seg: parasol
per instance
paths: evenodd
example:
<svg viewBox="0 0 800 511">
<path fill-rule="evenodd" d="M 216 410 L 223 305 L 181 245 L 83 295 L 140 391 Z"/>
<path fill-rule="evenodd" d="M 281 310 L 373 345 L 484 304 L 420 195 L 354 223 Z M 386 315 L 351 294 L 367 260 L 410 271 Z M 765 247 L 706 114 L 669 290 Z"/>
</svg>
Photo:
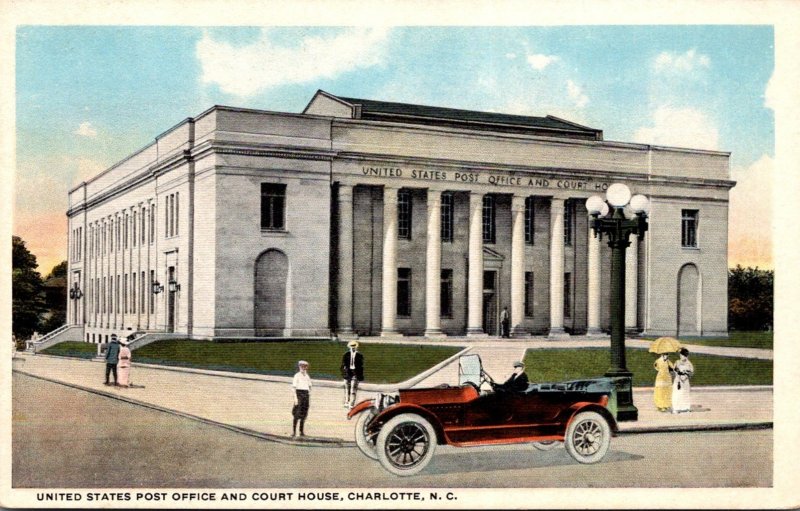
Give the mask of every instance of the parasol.
<svg viewBox="0 0 800 511">
<path fill-rule="evenodd" d="M 648 351 L 654 353 L 660 354 L 676 352 L 681 348 L 681 344 L 677 339 L 670 337 L 661 337 L 653 341 Z"/>
</svg>

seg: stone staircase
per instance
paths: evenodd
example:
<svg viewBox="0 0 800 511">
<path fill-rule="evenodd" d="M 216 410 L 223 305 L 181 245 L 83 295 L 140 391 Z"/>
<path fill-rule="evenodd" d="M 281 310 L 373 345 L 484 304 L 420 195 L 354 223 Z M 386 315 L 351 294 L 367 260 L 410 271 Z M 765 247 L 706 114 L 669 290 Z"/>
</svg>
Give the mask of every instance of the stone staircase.
<svg viewBox="0 0 800 511">
<path fill-rule="evenodd" d="M 26 346 L 26 351 L 34 353 L 50 347 L 61 342 L 72 341 L 80 342 L 83 341 L 84 329 L 82 325 L 64 325 L 48 333 L 35 341 L 27 341 Z"/>
</svg>

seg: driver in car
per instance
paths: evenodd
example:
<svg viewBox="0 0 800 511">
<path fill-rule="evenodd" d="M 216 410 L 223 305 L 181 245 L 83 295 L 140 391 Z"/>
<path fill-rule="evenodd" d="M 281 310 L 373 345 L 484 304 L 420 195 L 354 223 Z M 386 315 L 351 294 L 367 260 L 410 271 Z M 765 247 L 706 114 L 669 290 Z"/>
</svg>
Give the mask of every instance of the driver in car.
<svg viewBox="0 0 800 511">
<path fill-rule="evenodd" d="M 524 362 L 518 361 L 513 364 L 514 370 L 510 377 L 503 383 L 496 386 L 496 390 L 501 390 L 513 392 L 522 392 L 527 390 L 529 382 L 527 375 L 524 371 L 525 367 Z"/>
</svg>

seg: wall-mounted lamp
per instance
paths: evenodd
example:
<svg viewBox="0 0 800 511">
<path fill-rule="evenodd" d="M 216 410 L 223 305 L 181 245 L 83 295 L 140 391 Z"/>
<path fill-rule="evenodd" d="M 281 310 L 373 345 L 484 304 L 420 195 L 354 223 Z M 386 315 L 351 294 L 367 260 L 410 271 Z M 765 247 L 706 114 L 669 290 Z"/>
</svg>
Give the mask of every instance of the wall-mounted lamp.
<svg viewBox="0 0 800 511">
<path fill-rule="evenodd" d="M 69 293 L 69 297 L 72 299 L 80 299 L 83 295 L 83 294 L 77 282 L 75 282 L 73 286 L 70 290 Z"/>
<path fill-rule="evenodd" d="M 152 293 L 154 294 L 158 294 L 164 290 L 164 286 L 162 285 L 161 285 L 157 280 L 152 283 Z"/>
<path fill-rule="evenodd" d="M 168 288 L 170 292 L 175 292 L 180 290 L 180 284 L 179 284 L 174 280 L 170 280 L 168 283 Z"/>
</svg>

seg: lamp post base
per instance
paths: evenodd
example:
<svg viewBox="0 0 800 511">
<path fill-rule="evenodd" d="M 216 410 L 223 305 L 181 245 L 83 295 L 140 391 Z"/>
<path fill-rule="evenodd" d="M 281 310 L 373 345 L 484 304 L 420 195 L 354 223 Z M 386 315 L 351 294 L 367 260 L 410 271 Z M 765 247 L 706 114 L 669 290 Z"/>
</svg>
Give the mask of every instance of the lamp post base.
<svg viewBox="0 0 800 511">
<path fill-rule="evenodd" d="M 607 372 L 605 376 L 613 379 L 616 407 L 616 418 L 618 422 L 627 421 L 638 421 L 638 410 L 633 402 L 632 385 L 632 373 L 628 371 L 612 371 Z"/>
</svg>

